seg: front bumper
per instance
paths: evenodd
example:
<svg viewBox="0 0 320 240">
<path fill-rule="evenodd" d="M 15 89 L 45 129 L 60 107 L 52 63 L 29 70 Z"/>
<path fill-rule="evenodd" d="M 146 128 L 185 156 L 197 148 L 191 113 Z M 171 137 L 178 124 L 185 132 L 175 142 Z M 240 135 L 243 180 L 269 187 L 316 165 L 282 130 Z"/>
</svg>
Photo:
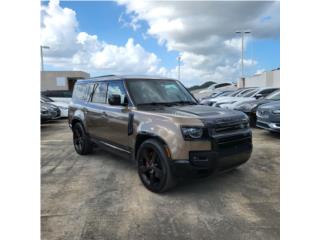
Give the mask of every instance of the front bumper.
<svg viewBox="0 0 320 240">
<path fill-rule="evenodd" d="M 275 123 L 262 121 L 258 119 L 256 125 L 257 127 L 265 129 L 271 131 L 276 132 L 280 132 L 280 123 Z"/>
<path fill-rule="evenodd" d="M 251 131 L 249 130 L 239 135 L 227 136 L 221 136 L 217 138 L 212 140 L 212 151 L 189 151 L 189 159 L 183 160 L 175 160 L 171 161 L 171 169 L 174 175 L 179 177 L 202 176 L 225 171 L 236 167 L 246 162 L 250 158 L 252 150 L 252 142 Z"/>
</svg>

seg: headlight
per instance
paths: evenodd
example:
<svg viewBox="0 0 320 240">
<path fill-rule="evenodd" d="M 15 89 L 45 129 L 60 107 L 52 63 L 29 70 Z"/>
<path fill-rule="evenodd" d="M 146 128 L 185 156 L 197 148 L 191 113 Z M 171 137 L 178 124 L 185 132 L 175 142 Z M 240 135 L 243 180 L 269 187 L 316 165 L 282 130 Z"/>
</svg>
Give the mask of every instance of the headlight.
<svg viewBox="0 0 320 240">
<path fill-rule="evenodd" d="M 203 135 L 203 128 L 199 127 L 181 127 L 182 133 L 183 136 L 185 140 L 200 139 Z"/>
<path fill-rule="evenodd" d="M 280 110 L 275 110 L 271 112 L 275 113 L 273 114 L 280 114 Z"/>
</svg>

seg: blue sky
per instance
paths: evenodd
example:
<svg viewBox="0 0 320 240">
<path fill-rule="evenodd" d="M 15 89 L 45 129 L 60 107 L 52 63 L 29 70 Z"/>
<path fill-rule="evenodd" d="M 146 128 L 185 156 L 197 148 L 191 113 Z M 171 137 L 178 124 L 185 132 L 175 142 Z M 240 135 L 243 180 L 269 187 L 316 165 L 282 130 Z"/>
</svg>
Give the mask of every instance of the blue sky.
<svg viewBox="0 0 320 240">
<path fill-rule="evenodd" d="M 208 25 L 207 31 L 204 35 L 204 39 L 219 38 L 220 43 L 209 44 L 204 52 L 194 45 L 201 44 L 201 39 L 196 41 L 191 40 L 197 33 L 197 21 L 199 17 L 195 11 L 195 26 L 190 26 L 193 20 L 192 15 L 193 7 L 182 6 L 189 14 L 191 21 L 181 13 L 181 17 L 177 17 L 177 21 L 163 27 L 162 23 L 170 17 L 166 18 L 169 12 L 176 11 L 175 16 L 180 16 L 179 7 L 169 4 L 164 6 L 167 11 L 157 19 L 157 14 L 152 15 L 147 13 L 158 7 L 163 10 L 163 6 L 147 6 L 141 10 L 138 5 L 124 1 L 119 3 L 107 1 L 90 2 L 82 1 L 71 1 L 61 2 L 55 1 L 55 8 L 51 7 L 51 13 L 47 2 L 42 2 L 42 6 L 47 7 L 45 12 L 52 23 L 41 28 L 41 40 L 44 44 L 56 45 L 52 41 L 52 36 L 65 36 L 73 31 L 75 39 L 80 32 L 84 32 L 91 36 L 96 35 L 97 39 L 95 44 L 100 46 L 107 43 L 109 47 L 115 46 L 118 50 L 125 46 L 130 38 L 134 40 L 133 47 L 140 45 L 144 52 L 136 57 L 151 58 L 153 53 L 157 58 L 146 62 L 153 70 L 147 73 L 163 74 L 175 77 L 177 65 L 177 55 L 182 54 L 182 72 L 185 68 L 185 84 L 190 85 L 208 80 L 221 81 L 233 81 L 241 74 L 237 63 L 241 57 L 239 36 L 233 34 L 231 26 L 236 26 L 243 15 L 227 23 L 225 28 L 219 25 L 215 28 Z M 245 48 L 245 57 L 248 61 L 248 66 L 245 66 L 245 73 L 250 76 L 258 71 L 269 70 L 280 67 L 280 41 L 278 32 L 279 22 L 272 23 L 273 20 L 279 17 L 278 6 L 261 5 L 251 5 L 246 7 L 252 9 L 248 12 L 257 11 L 250 20 L 245 19 L 247 26 L 252 26 L 258 30 L 252 30 L 252 34 Z M 57 70 L 62 68 L 83 69 L 89 71 L 91 75 L 123 71 L 130 75 L 130 69 L 114 69 L 107 63 L 113 59 L 103 59 L 101 64 L 89 63 L 78 65 L 74 62 L 76 53 L 77 59 L 85 54 L 78 54 L 77 49 L 71 50 L 64 46 L 72 54 L 64 57 L 60 54 L 54 54 L 52 49 L 46 53 L 48 58 L 45 64 L 46 70 Z M 179 27 L 182 23 L 183 37 L 168 29 L 178 21 L 176 32 L 182 31 Z M 235 43 L 224 51 L 221 43 L 229 40 Z M 204 11 L 204 16 L 208 15 L 208 22 L 216 22 L 215 15 Z M 61 21 L 61 29 L 55 26 L 59 15 L 66 19 Z M 230 6 L 227 1 L 224 6 L 212 6 L 212 8 L 220 8 L 228 10 Z M 136 29 L 129 27 L 130 22 L 140 26 Z M 69 9 L 74 12 L 74 17 L 63 9 Z M 58 43 L 62 46 L 66 41 L 62 38 Z M 219 59 L 219 63 L 211 63 L 212 59 Z M 70 31 L 65 33 L 56 31 L 63 31 L 70 27 Z M 77 22 L 77 27 L 71 28 L 73 22 Z M 215 33 L 222 29 L 221 37 Z M 270 28 L 270 35 L 264 28 Z M 85 46 L 78 46 L 84 51 Z M 198 59 L 203 59 L 197 66 Z M 231 6 L 241 8 L 245 6 Z M 44 17 L 41 24 L 45 24 Z M 97 53 L 94 57 L 100 55 L 102 53 Z M 223 19 L 217 15 L 218 20 Z M 119 21 L 121 15 L 123 21 Z M 118 58 L 113 61 L 118 62 Z M 130 63 L 130 67 L 135 66 Z M 136 17 L 137 21 L 133 21 Z M 70 44 L 70 48 L 74 47 Z"/>
<path fill-rule="evenodd" d="M 141 23 L 141 27 L 135 31 L 131 28 L 124 26 L 119 21 L 120 14 L 125 17 L 125 6 L 120 6 L 115 2 L 107 1 L 89 2 L 85 1 L 81 2 L 76 2 L 71 1 L 60 3 L 62 7 L 66 7 L 76 10 L 80 31 L 84 31 L 98 36 L 102 40 L 117 45 L 124 45 L 130 37 L 134 39 L 136 43 L 141 44 L 147 51 L 156 53 L 162 61 L 163 66 L 173 68 L 177 63 L 176 59 L 178 55 L 178 51 L 167 51 L 165 47 L 158 44 L 156 39 L 151 37 L 144 39 L 143 35 L 147 30 L 147 24 L 144 22 Z"/>
</svg>

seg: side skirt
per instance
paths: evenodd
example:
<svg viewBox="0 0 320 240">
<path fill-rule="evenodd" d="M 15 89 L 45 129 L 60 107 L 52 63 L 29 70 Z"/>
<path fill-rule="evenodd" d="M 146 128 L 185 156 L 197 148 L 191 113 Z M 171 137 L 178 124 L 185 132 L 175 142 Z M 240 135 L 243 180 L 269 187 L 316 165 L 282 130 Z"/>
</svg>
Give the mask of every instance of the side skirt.
<svg viewBox="0 0 320 240">
<path fill-rule="evenodd" d="M 126 159 L 131 160 L 133 161 L 132 154 L 132 150 L 129 148 L 127 148 L 118 144 L 113 143 L 109 141 L 97 139 L 95 138 L 91 138 L 90 140 L 95 143 L 98 147 L 107 151 L 114 154 Z"/>
</svg>

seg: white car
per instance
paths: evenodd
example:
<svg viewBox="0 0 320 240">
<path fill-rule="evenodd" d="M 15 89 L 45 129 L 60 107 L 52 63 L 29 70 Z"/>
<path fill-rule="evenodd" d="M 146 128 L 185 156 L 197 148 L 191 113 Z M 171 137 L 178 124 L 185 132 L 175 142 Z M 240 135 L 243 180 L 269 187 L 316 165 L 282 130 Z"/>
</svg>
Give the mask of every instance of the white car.
<svg viewBox="0 0 320 240">
<path fill-rule="evenodd" d="M 228 103 L 233 101 L 237 101 L 235 99 L 236 97 L 240 97 L 256 89 L 257 88 L 241 88 L 231 94 L 227 96 L 220 96 L 213 98 L 208 98 L 201 102 L 201 104 L 205 104 L 210 106 L 214 106 L 215 107 L 219 105 L 217 104 L 224 103 Z"/>
<path fill-rule="evenodd" d="M 64 102 L 68 104 L 71 102 L 72 96 L 72 91 L 70 90 L 46 90 L 41 92 L 41 96 L 45 96 L 50 98 L 52 100 L 56 102 Z"/>
<path fill-rule="evenodd" d="M 221 83 L 217 84 L 213 84 L 207 88 L 199 91 L 200 92 L 194 93 L 194 94 L 197 99 L 201 99 L 209 96 L 215 92 L 215 90 L 225 91 L 226 90 L 235 90 L 237 89 L 233 84 L 229 83 Z"/>
<path fill-rule="evenodd" d="M 63 102 L 52 101 L 54 100 L 50 98 L 45 96 L 41 96 L 41 102 L 44 103 L 49 103 L 56 106 L 60 109 L 61 115 L 60 113 L 60 117 L 68 117 L 68 109 L 69 103 Z"/>
<path fill-rule="evenodd" d="M 263 98 L 270 94 L 271 93 L 277 90 L 279 90 L 279 88 L 261 88 L 251 91 L 243 96 L 244 97 L 236 97 L 232 99 L 226 100 L 222 102 L 220 102 L 215 106 L 219 107 L 232 110 L 236 108 L 237 106 L 250 101 Z"/>
</svg>

